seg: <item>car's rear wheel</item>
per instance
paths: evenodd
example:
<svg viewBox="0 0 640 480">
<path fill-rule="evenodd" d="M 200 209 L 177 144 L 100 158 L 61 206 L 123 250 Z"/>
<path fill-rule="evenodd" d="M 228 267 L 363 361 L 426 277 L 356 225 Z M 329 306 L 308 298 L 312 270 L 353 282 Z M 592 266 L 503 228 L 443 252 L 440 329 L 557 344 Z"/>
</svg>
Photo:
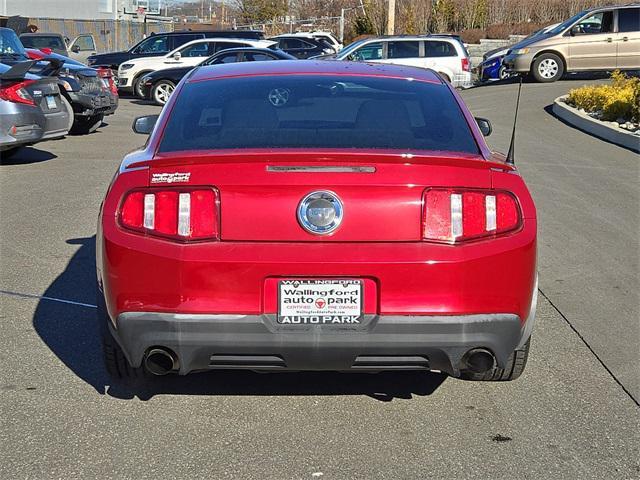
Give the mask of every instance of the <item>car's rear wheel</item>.
<svg viewBox="0 0 640 480">
<path fill-rule="evenodd" d="M 77 135 L 88 134 L 94 132 L 101 125 L 104 115 L 102 114 L 88 116 L 76 117 L 71 128 L 70 133 Z"/>
<path fill-rule="evenodd" d="M 130 365 L 117 341 L 114 339 L 108 327 L 108 322 L 110 322 L 104 301 L 103 294 L 98 291 L 97 308 L 97 319 L 100 326 L 102 337 L 103 356 L 105 367 L 110 377 L 117 380 L 127 380 L 148 377 L 143 366 L 135 368 Z"/>
<path fill-rule="evenodd" d="M 467 371 L 461 372 L 461 378 L 466 380 L 479 381 L 511 381 L 517 379 L 524 372 L 527 362 L 531 338 L 529 338 L 522 349 L 514 351 L 509 358 L 505 368 L 501 368 L 495 367 L 484 373 L 475 373 Z"/>
<path fill-rule="evenodd" d="M 175 85 L 173 82 L 166 80 L 161 80 L 153 86 L 151 95 L 154 102 L 159 105 L 165 105 L 168 100 L 175 89 Z"/>
<path fill-rule="evenodd" d="M 61 95 L 61 99 L 64 107 L 67 112 L 69 117 L 67 127 L 67 132 L 71 132 L 72 129 L 74 124 L 74 112 L 71 104 L 67 98 L 63 95 Z"/>
<path fill-rule="evenodd" d="M 536 58 L 533 63 L 531 72 L 536 81 L 546 83 L 554 82 L 560 79 L 564 72 L 564 64 L 560 57 L 551 53 L 545 53 Z"/>
</svg>

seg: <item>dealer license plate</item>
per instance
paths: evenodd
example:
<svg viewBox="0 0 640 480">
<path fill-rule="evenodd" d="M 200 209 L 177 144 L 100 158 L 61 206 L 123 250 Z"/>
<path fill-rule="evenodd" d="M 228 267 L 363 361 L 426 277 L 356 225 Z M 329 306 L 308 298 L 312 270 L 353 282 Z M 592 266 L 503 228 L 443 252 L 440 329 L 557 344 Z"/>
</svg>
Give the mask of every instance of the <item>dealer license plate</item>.
<svg viewBox="0 0 640 480">
<path fill-rule="evenodd" d="M 56 102 L 55 100 L 55 96 L 48 95 L 46 96 L 45 96 L 47 107 L 48 109 L 52 110 L 57 108 Z"/>
<path fill-rule="evenodd" d="M 278 311 L 277 322 L 283 324 L 316 324 L 320 325 L 343 324 L 360 324 L 363 319 L 363 282 L 359 280 L 283 280 L 278 282 Z"/>
</svg>

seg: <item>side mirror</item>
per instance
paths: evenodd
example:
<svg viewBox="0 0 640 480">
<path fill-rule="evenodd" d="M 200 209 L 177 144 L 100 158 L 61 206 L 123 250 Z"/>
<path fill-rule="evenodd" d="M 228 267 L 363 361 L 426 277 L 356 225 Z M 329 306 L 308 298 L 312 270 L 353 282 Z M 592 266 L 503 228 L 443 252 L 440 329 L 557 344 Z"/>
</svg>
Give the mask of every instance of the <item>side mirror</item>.
<svg viewBox="0 0 640 480">
<path fill-rule="evenodd" d="M 176 61 L 180 61 L 181 59 L 181 54 L 180 52 L 176 52 L 173 56 L 173 59 Z"/>
<path fill-rule="evenodd" d="M 476 117 L 475 119 L 482 134 L 486 137 L 490 136 L 492 132 L 492 126 L 490 121 L 489 120 L 484 118 Z"/>
<path fill-rule="evenodd" d="M 569 30 L 570 36 L 573 36 L 581 34 L 581 29 L 579 25 L 575 25 Z"/>
<path fill-rule="evenodd" d="M 78 45 L 74 45 L 71 50 L 72 50 L 73 53 L 78 53 L 80 51 L 80 47 Z"/>
<path fill-rule="evenodd" d="M 136 118 L 135 119 L 132 126 L 132 130 L 136 133 L 141 134 L 149 134 L 152 132 L 155 125 L 158 119 L 159 115 L 154 115 L 141 116 Z"/>
</svg>

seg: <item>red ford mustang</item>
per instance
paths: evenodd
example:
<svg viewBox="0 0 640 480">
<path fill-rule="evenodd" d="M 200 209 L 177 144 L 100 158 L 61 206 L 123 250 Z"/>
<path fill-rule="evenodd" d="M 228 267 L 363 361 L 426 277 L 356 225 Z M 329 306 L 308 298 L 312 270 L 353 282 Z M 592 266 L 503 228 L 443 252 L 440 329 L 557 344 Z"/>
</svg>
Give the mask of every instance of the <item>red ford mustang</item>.
<svg viewBox="0 0 640 480">
<path fill-rule="evenodd" d="M 138 117 L 133 130 L 151 134 L 144 147 L 126 156 L 110 186 L 100 212 L 97 246 L 100 321 L 103 326 L 107 369 L 113 376 L 178 373 L 215 369 L 372 371 L 406 369 L 440 370 L 453 376 L 478 380 L 513 380 L 520 375 L 526 364 L 536 304 L 536 208 L 522 178 L 503 156 L 489 151 L 478 123 L 452 87 L 431 71 L 405 67 L 339 62 L 248 62 L 196 69 L 183 79 L 159 117 Z"/>
</svg>

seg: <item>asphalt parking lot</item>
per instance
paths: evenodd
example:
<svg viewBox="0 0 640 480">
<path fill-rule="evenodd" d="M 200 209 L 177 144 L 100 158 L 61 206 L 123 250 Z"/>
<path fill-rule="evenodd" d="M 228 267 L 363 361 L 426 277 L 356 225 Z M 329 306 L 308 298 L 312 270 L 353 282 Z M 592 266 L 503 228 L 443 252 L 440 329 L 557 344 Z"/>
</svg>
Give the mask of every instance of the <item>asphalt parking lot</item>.
<svg viewBox="0 0 640 480">
<path fill-rule="evenodd" d="M 122 156 L 145 140 L 129 130 L 135 116 L 157 112 L 160 108 L 123 98 L 119 109 L 96 134 L 35 145 L 0 165 L 0 356 L 3 366 L 0 382 L 0 477 L 5 478 L 335 478 L 640 478 L 639 288 L 640 164 L 636 154 L 581 133 L 553 117 L 549 108 L 554 98 L 585 82 L 574 80 L 549 85 L 525 84 L 523 91 L 516 160 L 536 200 L 540 219 L 538 316 L 527 370 L 518 381 L 502 384 L 461 382 L 438 374 L 299 374 L 211 373 L 182 378 L 165 378 L 128 387 L 111 386 L 103 368 L 94 313 L 94 264 L 96 216 L 103 194 Z M 507 150 L 517 86 L 511 83 L 468 90 L 462 94 L 474 113 L 493 121 L 492 148 Z"/>
</svg>

